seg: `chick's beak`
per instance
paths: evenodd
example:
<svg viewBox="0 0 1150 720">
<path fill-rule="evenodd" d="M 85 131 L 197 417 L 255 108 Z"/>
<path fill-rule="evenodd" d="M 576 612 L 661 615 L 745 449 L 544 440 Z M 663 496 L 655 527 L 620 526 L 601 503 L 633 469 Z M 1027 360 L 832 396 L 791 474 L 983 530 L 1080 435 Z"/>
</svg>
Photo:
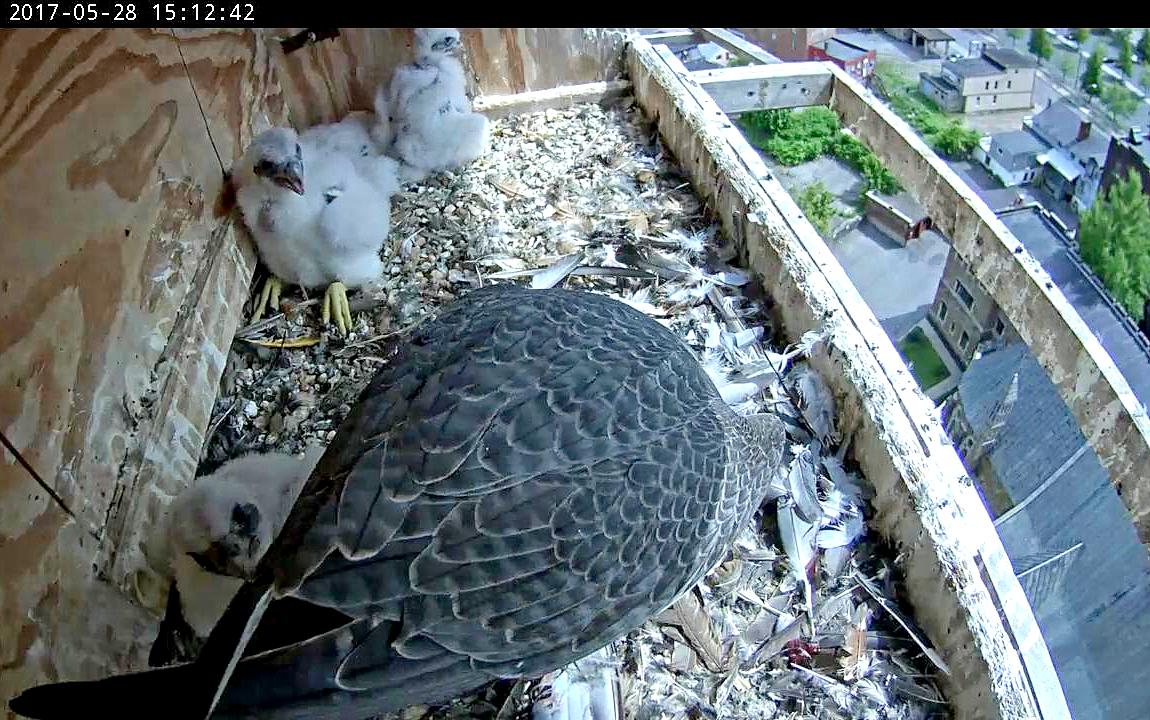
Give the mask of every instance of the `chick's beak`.
<svg viewBox="0 0 1150 720">
<path fill-rule="evenodd" d="M 304 193 L 304 183 L 302 177 L 302 163 L 292 161 L 278 171 L 272 178 L 275 183 L 280 186 L 291 190 L 297 194 L 302 196 Z"/>
</svg>

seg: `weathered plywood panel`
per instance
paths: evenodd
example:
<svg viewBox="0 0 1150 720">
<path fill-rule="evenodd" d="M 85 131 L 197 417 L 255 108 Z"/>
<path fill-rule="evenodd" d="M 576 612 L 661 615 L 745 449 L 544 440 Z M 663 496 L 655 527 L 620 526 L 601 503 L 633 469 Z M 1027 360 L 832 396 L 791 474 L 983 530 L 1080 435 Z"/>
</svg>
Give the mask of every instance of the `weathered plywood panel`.
<svg viewBox="0 0 1150 720">
<path fill-rule="evenodd" d="M 801 211 L 711 97 L 693 83 L 682 81 L 687 72 L 673 56 L 637 39 L 630 49 L 628 65 L 637 98 L 693 181 L 697 191 L 716 209 L 723 225 L 768 290 L 791 337 L 813 329 L 829 330 L 830 340 L 813 354 L 811 361 L 835 393 L 840 405 L 840 431 L 851 441 L 853 453 L 875 489 L 876 528 L 901 549 L 907 576 L 907 591 L 919 621 L 951 667 L 946 690 L 958 718 L 1034 718 L 1041 710 L 1048 719 L 1070 717 L 1038 627 L 987 513 L 931 408 L 874 316 Z"/>
<path fill-rule="evenodd" d="M 1127 507 L 1143 543 L 1150 544 L 1150 417 L 1104 348 L 1040 264 L 971 189 L 889 108 L 867 100 L 869 94 L 855 79 L 831 65 L 835 78 L 832 106 L 843 120 L 927 209 L 938 230 L 944 234 L 1043 366 L 1104 466 Z"/>
<path fill-rule="evenodd" d="M 142 497 L 181 489 L 193 476 L 215 391 L 253 269 L 252 252 L 240 245 L 221 199 L 225 179 L 219 151 L 232 154 L 249 136 L 251 107 L 242 104 L 269 75 L 258 37 L 239 30 L 200 51 L 201 38 L 186 38 L 187 48 L 169 30 L 30 30 L 0 35 L 0 183 L 0 328 L 0 428 L 37 472 L 58 491 L 79 520 L 72 524 L 8 453 L 0 451 L 0 675 L 0 699 L 44 679 L 89 677 L 141 662 L 154 620 L 102 577 L 124 547 L 133 547 L 146 518 L 135 518 Z M 120 563 L 119 579 L 128 584 L 131 563 Z M 204 113 L 222 129 L 210 136 Z M 188 74 L 190 68 L 201 86 L 199 99 Z"/>
<path fill-rule="evenodd" d="M 292 124 L 297 128 L 336 120 L 349 110 L 369 110 L 378 84 L 389 78 L 396 67 L 412 61 L 413 28 L 341 28 L 339 37 L 309 45 L 284 55 L 277 39 L 296 35 L 300 28 L 281 28 L 263 31 L 274 51 Z M 465 52 L 463 60 L 470 73 L 469 92 L 473 95 L 505 95 L 616 79 L 621 75 L 622 33 L 608 29 L 558 28 L 461 28 Z"/>
<path fill-rule="evenodd" d="M 157 575 L 146 563 L 142 547 L 168 501 L 191 481 L 203 447 L 219 380 L 245 304 L 256 261 L 255 245 L 228 203 L 229 192 L 217 181 L 213 201 L 213 220 L 183 304 L 171 321 L 170 339 L 153 373 L 156 396 L 147 433 L 122 471 L 125 487 L 122 503 L 109 518 L 104 569 L 112 582 L 128 591 L 135 602 L 159 611 L 162 598 Z M 260 34 L 248 31 L 177 30 L 176 35 L 197 105 L 210 134 L 210 146 L 188 150 L 219 157 L 214 169 L 218 181 L 241 155 L 249 141 L 268 124 L 286 123 L 286 111 L 265 40 Z"/>
</svg>

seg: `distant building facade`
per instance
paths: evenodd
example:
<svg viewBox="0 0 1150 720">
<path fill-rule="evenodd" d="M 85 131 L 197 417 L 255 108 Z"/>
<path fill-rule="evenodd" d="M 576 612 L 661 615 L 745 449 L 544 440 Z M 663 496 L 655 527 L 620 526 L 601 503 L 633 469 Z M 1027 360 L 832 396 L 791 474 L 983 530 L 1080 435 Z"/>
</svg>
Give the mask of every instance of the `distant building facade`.
<svg viewBox="0 0 1150 720">
<path fill-rule="evenodd" d="M 965 369 L 980 351 L 1018 337 L 993 299 L 973 276 L 968 265 L 952 248 L 948 254 L 943 274 L 927 317 L 961 367 Z"/>
<path fill-rule="evenodd" d="M 1005 186 L 1032 184 L 1041 186 L 1057 199 L 1071 203 L 1079 213 L 1090 207 L 1096 198 L 1102 180 L 1109 141 L 1105 134 L 1096 129 L 1086 113 L 1066 100 L 1059 100 L 1024 122 L 1024 129 L 990 135 L 990 145 L 976 159 Z"/>
<path fill-rule="evenodd" d="M 804 61 L 809 59 L 811 47 L 829 41 L 836 33 L 838 28 L 737 28 L 737 30 L 753 42 L 784 61 Z"/>
<path fill-rule="evenodd" d="M 1124 137 L 1112 137 L 1108 149 L 1104 164 L 1100 186 L 1100 191 L 1104 193 L 1119 179 L 1125 179 L 1132 170 L 1141 177 L 1143 192 L 1150 197 L 1150 132 L 1137 128 L 1131 128 Z"/>
<path fill-rule="evenodd" d="M 921 73 L 920 78 L 920 90 L 944 110 L 965 113 L 1031 108 L 1037 63 L 1011 49 L 994 48 L 983 50 L 981 56 L 943 62 L 940 74 Z"/>
<path fill-rule="evenodd" d="M 858 79 L 865 82 L 873 75 L 876 65 L 876 50 L 868 49 L 833 36 L 826 41 L 810 46 L 808 56 L 810 60 L 830 61 Z"/>
<path fill-rule="evenodd" d="M 1007 187 L 1030 184 L 1041 171 L 1036 157 L 1049 148 L 1043 140 L 1029 130 L 1023 129 L 990 136 L 990 146 L 981 161 L 988 171 Z"/>
<path fill-rule="evenodd" d="M 1110 138 L 1095 128 L 1087 113 L 1064 99 L 1050 104 L 1027 123 L 1027 127 L 1048 145 L 1049 149 L 1036 158 L 1041 167 L 1040 184 L 1057 199 L 1071 202 L 1079 212 L 1091 207 L 1099 189 Z"/>
<path fill-rule="evenodd" d="M 908 43 L 915 47 L 921 48 L 926 56 L 935 55 L 941 57 L 947 56 L 950 44 L 955 38 L 940 28 L 883 28 L 884 32 L 891 36 Z"/>
</svg>

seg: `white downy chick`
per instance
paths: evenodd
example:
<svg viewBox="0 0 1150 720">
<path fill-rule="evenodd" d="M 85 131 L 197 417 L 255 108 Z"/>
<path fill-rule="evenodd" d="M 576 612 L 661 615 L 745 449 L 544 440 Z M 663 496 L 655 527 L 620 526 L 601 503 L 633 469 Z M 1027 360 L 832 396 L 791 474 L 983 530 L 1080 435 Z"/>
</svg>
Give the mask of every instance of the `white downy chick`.
<svg viewBox="0 0 1150 720">
<path fill-rule="evenodd" d="M 239 206 L 263 260 L 273 274 L 257 308 L 256 319 L 261 313 L 268 299 L 276 306 L 281 282 L 312 288 L 328 286 L 325 308 L 334 305 L 341 332 L 351 323 L 345 290 L 380 280 L 385 268 L 378 255 L 390 231 L 390 197 L 399 189 L 397 161 L 380 154 L 370 142 L 369 129 L 363 118 L 349 118 L 335 125 L 319 126 L 299 135 L 289 128 L 275 128 L 262 133 L 251 144 L 232 172 Z"/>
<path fill-rule="evenodd" d="M 213 473 L 195 480 L 190 487 L 174 499 L 168 509 L 163 527 L 170 567 L 180 599 L 182 616 L 199 638 L 206 638 L 247 576 L 251 574 L 283 525 L 300 490 L 324 452 L 324 447 L 311 447 L 302 458 L 286 453 L 251 454 L 230 460 Z"/>
<path fill-rule="evenodd" d="M 390 132 L 394 133 L 392 152 L 404 165 L 401 169 L 403 180 L 417 181 L 433 173 L 455 169 L 478 158 L 486 149 L 489 139 L 489 124 L 486 116 L 473 112 L 467 95 L 463 65 L 455 55 L 462 47 L 459 30 L 452 28 L 420 28 L 415 31 L 415 62 L 397 68 L 392 78 L 387 103 L 390 115 Z M 382 109 L 377 97 L 377 110 Z"/>
</svg>

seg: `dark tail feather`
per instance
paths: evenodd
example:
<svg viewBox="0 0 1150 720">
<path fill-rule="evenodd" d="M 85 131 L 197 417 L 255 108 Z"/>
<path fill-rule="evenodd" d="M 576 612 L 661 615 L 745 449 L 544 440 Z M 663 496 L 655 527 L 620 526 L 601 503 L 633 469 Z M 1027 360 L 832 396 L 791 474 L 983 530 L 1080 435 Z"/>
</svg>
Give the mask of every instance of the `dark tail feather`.
<svg viewBox="0 0 1150 720">
<path fill-rule="evenodd" d="M 16 714 L 36 720 L 55 720 L 76 717 L 103 709 L 121 720 L 142 720 L 159 717 L 171 718 L 174 714 L 167 710 L 173 698 L 179 698 L 186 689 L 186 683 L 195 675 L 191 665 L 181 665 L 142 672 L 115 676 L 96 681 L 55 683 L 31 688 L 9 701 L 9 707 Z"/>
</svg>

